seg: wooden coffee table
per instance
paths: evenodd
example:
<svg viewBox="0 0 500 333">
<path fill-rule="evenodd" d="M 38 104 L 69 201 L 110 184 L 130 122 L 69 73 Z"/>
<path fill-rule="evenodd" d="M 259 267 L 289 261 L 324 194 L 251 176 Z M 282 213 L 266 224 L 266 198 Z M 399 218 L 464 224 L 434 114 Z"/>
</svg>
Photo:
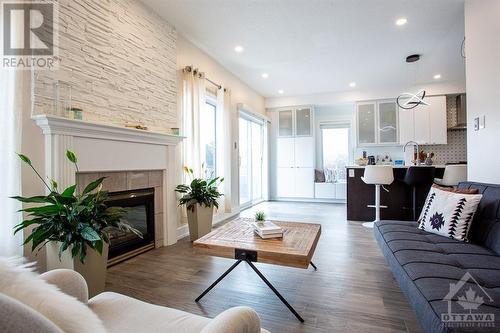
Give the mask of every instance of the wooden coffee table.
<svg viewBox="0 0 500 333">
<path fill-rule="evenodd" d="M 254 233 L 251 225 L 254 219 L 239 218 L 229 222 L 197 240 L 193 242 L 193 247 L 197 252 L 221 257 L 236 259 L 235 263 L 225 272 L 194 301 L 198 302 L 203 297 L 244 260 L 300 321 L 305 321 L 256 267 L 253 262 L 265 263 L 306 269 L 311 265 L 316 271 L 316 267 L 311 260 L 321 233 L 321 225 L 317 224 L 274 221 L 272 222 L 283 228 L 283 238 L 277 239 L 262 239 Z"/>
</svg>

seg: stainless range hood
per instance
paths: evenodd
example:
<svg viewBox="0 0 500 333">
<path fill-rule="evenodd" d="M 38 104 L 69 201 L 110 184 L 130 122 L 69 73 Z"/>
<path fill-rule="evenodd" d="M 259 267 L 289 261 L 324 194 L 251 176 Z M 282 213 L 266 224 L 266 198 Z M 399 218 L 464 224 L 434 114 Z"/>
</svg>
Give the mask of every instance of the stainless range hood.
<svg viewBox="0 0 500 333">
<path fill-rule="evenodd" d="M 455 109 L 455 117 L 453 117 L 455 121 L 454 122 L 448 129 L 466 129 L 467 127 L 466 96 L 465 94 L 460 94 L 455 97 L 456 106 Z"/>
</svg>

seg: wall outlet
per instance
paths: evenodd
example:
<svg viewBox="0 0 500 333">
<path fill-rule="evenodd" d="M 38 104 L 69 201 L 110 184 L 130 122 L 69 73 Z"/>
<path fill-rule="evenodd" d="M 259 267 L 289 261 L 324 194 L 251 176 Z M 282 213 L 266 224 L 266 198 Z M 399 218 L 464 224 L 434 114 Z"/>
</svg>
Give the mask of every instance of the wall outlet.
<svg viewBox="0 0 500 333">
<path fill-rule="evenodd" d="M 485 115 L 483 115 L 479 117 L 479 129 L 484 129 L 485 127 Z"/>
</svg>

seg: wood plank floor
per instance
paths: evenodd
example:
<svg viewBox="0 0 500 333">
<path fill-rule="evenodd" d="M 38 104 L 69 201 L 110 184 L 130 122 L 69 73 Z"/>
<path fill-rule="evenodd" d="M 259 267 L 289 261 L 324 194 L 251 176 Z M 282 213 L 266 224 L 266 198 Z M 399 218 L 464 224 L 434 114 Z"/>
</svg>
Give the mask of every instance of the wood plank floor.
<svg viewBox="0 0 500 333">
<path fill-rule="evenodd" d="M 233 260 L 194 254 L 191 244 L 186 238 L 172 246 L 150 251 L 109 269 L 106 290 L 122 293 L 152 303 L 183 310 L 208 317 L 212 317 L 233 306 L 243 305 L 252 307 L 259 313 L 263 326 L 275 333 L 316 332 L 320 333 L 343 332 L 422 332 L 413 312 L 394 279 L 372 235 L 372 230 L 363 228 L 359 222 L 346 221 L 345 205 L 333 204 L 265 202 L 243 212 L 241 216 L 252 217 L 255 211 L 263 210 L 269 219 L 318 223 L 322 223 L 322 233 L 313 260 L 318 267 L 318 271 L 284 267 L 257 263 L 258 267 L 264 274 L 304 318 L 306 322 L 301 324 L 265 285 L 247 265 L 241 264 L 197 304 L 193 300 L 235 261 Z"/>
</svg>

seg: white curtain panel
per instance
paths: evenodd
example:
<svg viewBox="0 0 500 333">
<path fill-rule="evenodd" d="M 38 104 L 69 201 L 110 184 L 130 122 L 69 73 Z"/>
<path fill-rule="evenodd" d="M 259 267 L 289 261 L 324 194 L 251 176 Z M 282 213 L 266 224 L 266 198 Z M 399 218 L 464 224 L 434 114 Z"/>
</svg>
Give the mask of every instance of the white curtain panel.
<svg viewBox="0 0 500 333">
<path fill-rule="evenodd" d="M 182 105 L 183 123 L 183 135 L 187 137 L 184 141 L 183 154 L 184 165 L 193 169 L 196 177 L 200 177 L 202 174 L 202 168 L 200 160 L 200 113 L 204 107 L 205 103 L 205 96 L 206 92 L 205 79 L 203 75 L 193 75 L 193 73 L 184 71 L 183 74 Z"/>
<path fill-rule="evenodd" d="M 17 211 L 21 208 L 21 204 L 9 197 L 21 194 L 20 174 L 21 166 L 16 154 L 21 149 L 21 115 L 23 103 L 22 96 L 23 76 L 27 74 L 23 71 L 17 70 L 3 70 L 0 74 L 0 210 L 1 214 L 0 223 L 0 256 L 21 256 L 23 251 L 22 245 L 22 231 L 13 236 L 13 227 L 21 222 L 22 214 Z"/>
<path fill-rule="evenodd" d="M 231 91 L 228 89 L 222 88 L 217 90 L 217 108 L 219 111 L 218 124 L 218 128 L 222 129 L 218 138 L 217 150 L 218 172 L 218 176 L 224 177 L 224 182 L 221 186 L 221 190 L 224 195 L 221 205 L 221 210 L 227 212 L 231 212 L 231 182 L 232 178 L 231 169 L 232 143 L 232 125 L 231 98 Z"/>
</svg>

